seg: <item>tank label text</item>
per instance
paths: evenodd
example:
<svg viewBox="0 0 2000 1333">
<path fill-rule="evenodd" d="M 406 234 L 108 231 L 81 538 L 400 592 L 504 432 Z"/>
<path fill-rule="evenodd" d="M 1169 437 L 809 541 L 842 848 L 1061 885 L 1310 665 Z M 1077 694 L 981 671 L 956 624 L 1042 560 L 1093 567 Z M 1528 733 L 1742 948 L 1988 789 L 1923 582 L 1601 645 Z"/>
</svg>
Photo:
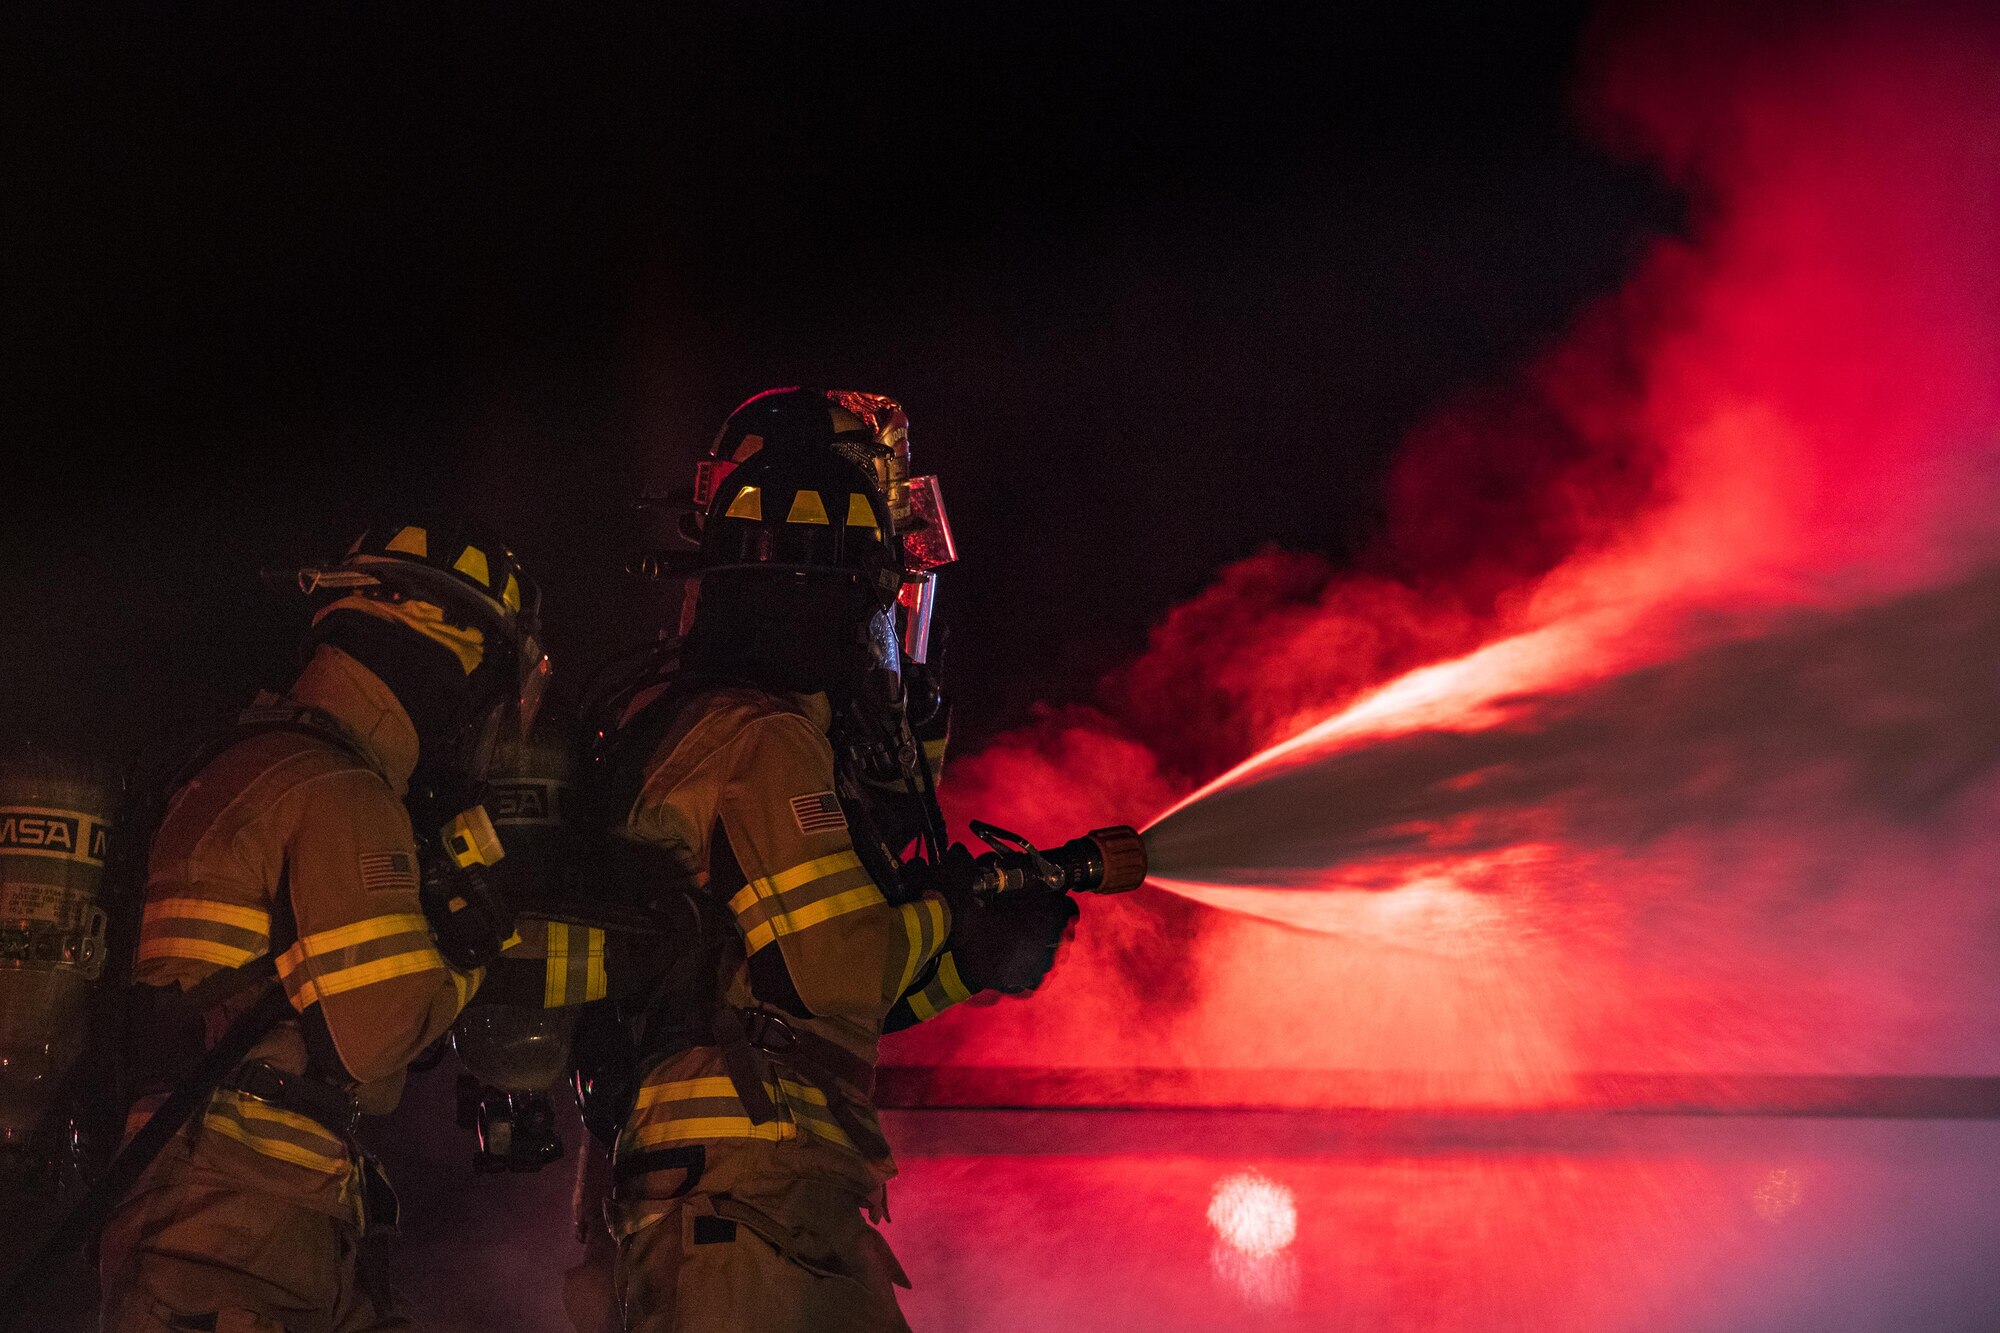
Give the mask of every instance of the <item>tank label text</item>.
<svg viewBox="0 0 2000 1333">
<path fill-rule="evenodd" d="M 26 806 L 0 806 L 0 855 L 19 854 L 56 857 L 101 867 L 105 858 L 107 825 L 85 812 Z"/>
<path fill-rule="evenodd" d="M 559 789 L 567 784 L 556 781 L 529 779 L 511 779 L 491 782 L 483 800 L 495 825 L 553 825 L 560 822 Z"/>
</svg>

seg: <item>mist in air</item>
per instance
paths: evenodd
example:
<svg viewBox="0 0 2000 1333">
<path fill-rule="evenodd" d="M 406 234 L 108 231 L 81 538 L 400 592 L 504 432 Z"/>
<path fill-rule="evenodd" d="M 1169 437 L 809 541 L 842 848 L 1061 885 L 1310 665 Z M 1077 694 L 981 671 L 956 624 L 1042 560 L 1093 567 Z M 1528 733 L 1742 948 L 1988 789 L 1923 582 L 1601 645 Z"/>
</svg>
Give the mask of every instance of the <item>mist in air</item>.
<svg viewBox="0 0 2000 1333">
<path fill-rule="evenodd" d="M 947 775 L 951 807 L 1054 840 L 1097 822 L 1149 820 L 1156 889 L 1092 909 L 1079 948 L 1031 1005 L 1005 1004 L 908 1036 L 890 1059 L 1115 1067 L 1141 1049 L 1154 1065 L 1429 1071 L 1431 1100 L 1536 1101 L 1588 1070 L 1968 1073 L 2000 1068 L 1990 1016 L 2000 998 L 2000 774 L 2000 655 L 2000 256 L 1989 240 L 2000 197 L 2000 32 L 1968 12 L 1842 9 L 1795 22 L 1689 8 L 1603 21 L 1587 49 L 1578 107 L 1609 146 L 1649 158 L 1692 202 L 1690 234 L 1659 239 L 1631 275 L 1512 383 L 1471 394 L 1413 432 L 1390 478 L 1386 529 L 1352 569 L 1272 550 L 1241 563 L 1159 625 L 1146 655 L 1102 686 L 1096 707 L 1055 712 Z"/>
</svg>

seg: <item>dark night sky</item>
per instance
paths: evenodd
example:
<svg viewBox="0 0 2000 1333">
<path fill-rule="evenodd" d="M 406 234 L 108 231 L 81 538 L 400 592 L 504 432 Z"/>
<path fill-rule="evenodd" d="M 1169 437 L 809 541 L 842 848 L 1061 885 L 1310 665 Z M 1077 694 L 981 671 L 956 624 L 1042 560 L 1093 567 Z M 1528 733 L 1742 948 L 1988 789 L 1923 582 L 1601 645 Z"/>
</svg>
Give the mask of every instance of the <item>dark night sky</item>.
<svg viewBox="0 0 2000 1333">
<path fill-rule="evenodd" d="M 709 7 L 639 24 L 432 20 L 371 7 L 44 24 L 10 18 L 0 55 L 0 115 L 12 162 L 0 200 L 7 480 L 0 536 L 0 734 L 92 732 L 110 753 L 191 734 L 289 661 L 298 613 L 255 585 L 256 567 L 337 547 L 383 502 L 460 498 L 486 511 L 545 578 L 559 670 L 648 635 L 657 601 L 615 571 L 630 531 L 625 508 L 648 473 L 679 479 L 728 409 L 755 389 L 804 380 L 893 393 L 909 405 L 921 466 L 943 474 L 966 556 L 947 589 L 961 722 L 975 736 L 1020 719 L 1034 699 L 1075 699 L 1224 562 L 1272 541 L 1342 557 L 1378 524 L 1382 468 L 1401 431 L 1459 391 L 1503 376 L 1623 274 L 1647 236 L 1674 224 L 1674 200 L 1582 139 L 1568 101 L 1582 8 L 1354 11 L 1326 4 L 1135 7 L 1036 3 L 985 6 L 778 4 Z"/>
</svg>

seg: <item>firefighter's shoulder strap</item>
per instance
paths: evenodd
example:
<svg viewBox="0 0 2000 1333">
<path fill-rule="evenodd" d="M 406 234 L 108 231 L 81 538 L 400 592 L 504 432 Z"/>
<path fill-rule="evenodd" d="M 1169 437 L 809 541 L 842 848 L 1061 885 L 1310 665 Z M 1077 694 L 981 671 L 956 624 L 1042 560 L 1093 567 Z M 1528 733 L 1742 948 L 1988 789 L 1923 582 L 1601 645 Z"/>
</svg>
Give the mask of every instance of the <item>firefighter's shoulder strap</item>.
<svg viewBox="0 0 2000 1333">
<path fill-rule="evenodd" d="M 675 911 L 688 924 L 673 940 L 679 947 L 655 954 L 642 980 L 614 985 L 614 997 L 583 1009 L 575 1045 L 576 1086 L 588 1126 L 605 1143 L 611 1142 L 637 1094 L 640 1071 L 662 1052 L 708 1039 L 717 951 L 735 934 L 710 897 L 667 876 L 661 879 L 662 891 L 680 890 Z M 567 809 L 573 821 L 570 832 L 584 844 L 576 860 L 591 861 L 591 849 L 619 839 L 643 788 L 650 759 L 677 729 L 684 730 L 700 719 L 696 699 L 720 683 L 666 667 L 621 693 L 626 701 L 655 684 L 664 687 L 633 714 L 599 721 L 587 761 Z"/>
<path fill-rule="evenodd" d="M 265 690 L 237 716 L 233 724 L 209 742 L 181 770 L 172 785 L 177 789 L 226 750 L 249 737 L 276 731 L 298 732 L 328 743 L 387 781 L 382 764 L 347 726 L 329 712 Z"/>
<path fill-rule="evenodd" d="M 720 687 L 724 683 L 693 672 L 667 671 L 655 678 L 661 691 L 628 717 L 607 720 L 595 739 L 571 806 L 576 813 L 578 827 L 592 836 L 614 834 L 624 826 L 644 786 L 648 764 L 671 734 L 688 731 L 700 716 L 691 706 L 698 697 Z"/>
</svg>

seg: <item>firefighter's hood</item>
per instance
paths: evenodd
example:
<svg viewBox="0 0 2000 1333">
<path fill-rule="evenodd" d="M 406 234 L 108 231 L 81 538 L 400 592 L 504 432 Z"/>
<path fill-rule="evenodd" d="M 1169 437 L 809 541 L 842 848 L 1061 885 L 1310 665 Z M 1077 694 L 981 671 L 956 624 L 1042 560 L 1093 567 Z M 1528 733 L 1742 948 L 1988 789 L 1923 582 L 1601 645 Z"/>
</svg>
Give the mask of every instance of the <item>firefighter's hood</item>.
<svg viewBox="0 0 2000 1333">
<path fill-rule="evenodd" d="M 418 737 L 407 712 L 382 680 L 350 655 L 329 644 L 321 644 L 288 693 L 296 702 L 326 711 L 342 724 L 367 750 L 400 799 L 404 796 L 418 757 Z"/>
</svg>

